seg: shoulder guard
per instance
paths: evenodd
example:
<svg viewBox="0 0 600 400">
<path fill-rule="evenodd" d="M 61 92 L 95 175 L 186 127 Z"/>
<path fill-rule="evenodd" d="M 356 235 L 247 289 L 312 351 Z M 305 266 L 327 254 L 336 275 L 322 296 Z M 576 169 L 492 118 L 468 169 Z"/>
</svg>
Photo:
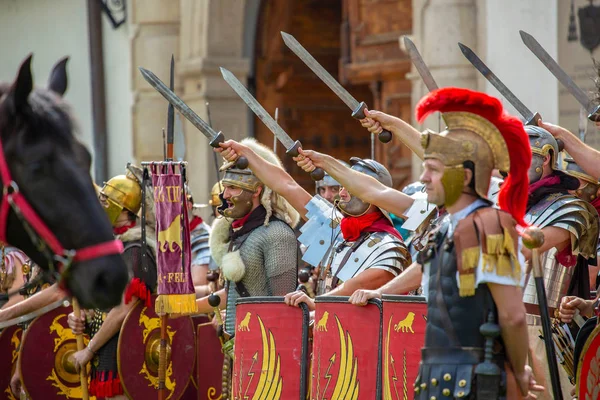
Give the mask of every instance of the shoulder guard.
<svg viewBox="0 0 600 400">
<path fill-rule="evenodd" d="M 484 207 L 476 210 L 466 217 L 458 222 L 453 236 L 453 240 L 456 247 L 457 261 L 457 267 L 459 275 L 459 293 L 461 297 L 475 295 L 477 269 L 481 267 L 488 273 L 493 273 L 498 276 L 509 276 L 519 279 L 522 273 L 518 258 L 518 235 L 516 229 L 516 223 L 510 214 L 492 207 Z"/>
<path fill-rule="evenodd" d="M 412 261 L 411 256 L 405 244 L 400 240 L 391 234 L 384 232 L 374 232 L 353 252 L 344 265 L 339 265 L 347 252 L 337 253 L 332 263 L 332 269 L 340 280 L 344 281 L 348 280 L 369 268 L 375 267 L 386 270 L 395 275 L 399 275 L 404 269 L 410 265 Z"/>
<path fill-rule="evenodd" d="M 300 229 L 301 234 L 298 238 L 299 242 L 306 247 L 302 260 L 311 265 L 317 267 L 325 257 L 329 249 L 333 246 L 341 242 L 341 229 L 339 223 L 339 214 L 331 204 L 326 201 L 320 196 L 316 195 L 311 200 L 306 206 L 308 220 Z"/>
<path fill-rule="evenodd" d="M 190 241 L 192 257 L 192 263 L 200 265 L 203 264 L 208 264 L 210 258 L 209 237 L 209 231 L 206 229 L 196 229 L 191 232 L 191 241 Z"/>
<path fill-rule="evenodd" d="M 558 193 L 549 195 L 529 210 L 526 215 L 525 219 L 527 223 L 542 228 L 549 226 L 565 229 L 571 233 L 571 248 L 573 255 L 581 255 L 586 258 L 591 258 L 595 257 L 598 243 L 599 227 L 598 222 L 598 214 L 594 207 L 587 202 L 569 194 L 562 194 Z"/>
</svg>

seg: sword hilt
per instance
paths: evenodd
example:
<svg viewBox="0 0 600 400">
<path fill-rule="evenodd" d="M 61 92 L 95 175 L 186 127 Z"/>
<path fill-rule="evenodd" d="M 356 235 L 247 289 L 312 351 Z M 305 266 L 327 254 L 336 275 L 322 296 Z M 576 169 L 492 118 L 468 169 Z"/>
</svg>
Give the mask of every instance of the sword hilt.
<svg viewBox="0 0 600 400">
<path fill-rule="evenodd" d="M 360 102 L 357 107 L 352 113 L 352 117 L 360 120 L 366 118 L 364 111 L 367 107 L 366 102 Z M 378 135 L 379 141 L 383 143 L 387 143 L 391 141 L 393 136 L 390 131 L 384 129 Z"/>
<path fill-rule="evenodd" d="M 599 105 L 588 115 L 588 119 L 594 122 L 600 122 L 600 105 Z"/>
<path fill-rule="evenodd" d="M 292 157 L 297 157 L 300 155 L 299 150 L 302 146 L 301 142 L 297 140 L 296 140 L 293 146 L 286 150 L 286 154 Z M 315 181 L 319 181 L 323 179 L 324 175 L 324 173 L 323 169 L 319 168 L 315 168 L 310 174 L 311 178 Z"/>
<path fill-rule="evenodd" d="M 538 122 L 541 118 L 540 114 L 536 112 L 534 115 L 525 122 L 525 125 L 534 126 L 538 126 Z"/>
<path fill-rule="evenodd" d="M 218 132 L 218 133 L 209 143 L 210 146 L 214 148 L 220 148 L 219 144 L 224 142 L 225 140 L 224 136 L 222 132 Z M 249 164 L 248 160 L 244 157 L 240 157 L 235 161 L 237 169 L 244 169 L 248 168 Z"/>
</svg>

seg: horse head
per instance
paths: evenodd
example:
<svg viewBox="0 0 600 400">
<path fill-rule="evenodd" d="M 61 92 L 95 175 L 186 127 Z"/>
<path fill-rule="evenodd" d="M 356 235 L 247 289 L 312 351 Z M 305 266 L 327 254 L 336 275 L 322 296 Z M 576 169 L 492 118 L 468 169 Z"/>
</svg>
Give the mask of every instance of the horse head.
<svg viewBox="0 0 600 400">
<path fill-rule="evenodd" d="M 62 285 L 77 298 L 84 308 L 107 308 L 120 303 L 123 291 L 128 281 L 128 274 L 123 260 L 116 251 L 96 251 L 105 244 L 109 244 L 114 239 L 111 225 L 96 195 L 90 174 L 91 155 L 75 136 L 77 128 L 69 107 L 62 98 L 67 87 L 66 58 L 59 61 L 53 69 L 46 88 L 34 88 L 31 70 L 31 54 L 22 63 L 16 78 L 12 83 L 0 83 L 0 143 L 9 175 L 0 172 L 3 190 L 0 202 L 0 235 L 6 242 L 19 248 L 44 270 L 55 268 L 62 272 Z M 71 264 L 54 249 L 94 250 L 89 257 L 75 257 Z M 26 204 L 21 207 L 8 199 L 15 191 Z M 7 175 L 13 181 L 7 183 Z M 38 223 L 30 221 L 37 218 Z"/>
</svg>

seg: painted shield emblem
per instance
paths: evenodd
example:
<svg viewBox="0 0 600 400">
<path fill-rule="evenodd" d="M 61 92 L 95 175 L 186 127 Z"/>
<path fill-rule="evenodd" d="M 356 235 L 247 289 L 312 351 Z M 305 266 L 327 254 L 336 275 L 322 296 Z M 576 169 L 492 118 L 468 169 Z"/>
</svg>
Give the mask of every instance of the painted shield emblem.
<svg viewBox="0 0 600 400">
<path fill-rule="evenodd" d="M 196 380 L 198 387 L 198 400 L 217 400 L 221 398 L 222 386 L 222 375 L 224 356 L 221 350 L 221 345 L 216 331 L 209 320 L 202 323 L 197 326 L 197 371 Z"/>
<path fill-rule="evenodd" d="M 15 399 L 10 388 L 10 382 L 15 370 L 17 364 L 18 352 L 22 337 L 23 330 L 20 325 L 14 325 L 3 329 L 0 333 L 0 359 L 3 360 L 0 364 L 0 387 L 1 397 L 8 399 Z"/>
<path fill-rule="evenodd" d="M 267 399 L 272 400 L 305 399 L 307 390 L 306 382 L 309 314 L 306 307 L 299 308 L 287 306 L 283 301 L 283 297 L 256 297 L 238 299 L 236 306 L 236 326 L 232 383 L 233 399 Z"/>
<path fill-rule="evenodd" d="M 142 302 L 138 301 L 128 314 L 121 328 L 118 344 L 117 359 L 122 384 L 127 395 L 131 398 L 155 398 L 158 387 L 158 375 L 161 323 L 153 308 L 147 308 Z M 190 381 L 194 366 L 195 350 L 195 339 L 192 321 L 190 317 L 181 317 L 168 320 L 167 333 L 167 358 L 168 362 L 166 374 L 167 399 L 179 399 L 185 391 Z M 152 296 L 152 304 L 155 304 L 156 296 Z"/>
<path fill-rule="evenodd" d="M 580 41 L 583 47 L 592 52 L 600 45 L 600 7 L 591 4 L 578 10 L 580 30 Z"/>
<path fill-rule="evenodd" d="M 412 392 L 414 383 L 418 374 L 418 370 L 421 357 L 421 349 L 424 345 L 427 311 L 425 298 L 421 296 L 383 296 L 383 343 L 382 354 L 383 396 L 384 400 L 406 400 Z"/>
<path fill-rule="evenodd" d="M 589 336 L 583 348 L 579 364 L 577 370 L 576 388 L 577 394 L 577 398 L 581 400 L 594 400 L 600 398 L 600 326 L 597 326 Z"/>
<path fill-rule="evenodd" d="M 348 303 L 348 297 L 323 296 L 316 299 L 313 347 L 313 357 L 311 371 L 311 400 L 336 399 L 377 400 L 381 399 L 381 341 L 382 303 L 378 300 L 371 300 L 367 306 L 359 307 Z"/>
<path fill-rule="evenodd" d="M 67 321 L 68 314 L 72 312 L 72 307 L 59 307 L 34 319 L 23 335 L 21 346 L 21 375 L 22 383 L 29 398 L 54 399 L 81 399 L 83 395 L 79 376 L 76 372 L 72 360 L 72 355 L 77 351 L 76 338 L 68 326 Z M 84 339 L 84 344 L 87 345 L 87 339 Z"/>
</svg>

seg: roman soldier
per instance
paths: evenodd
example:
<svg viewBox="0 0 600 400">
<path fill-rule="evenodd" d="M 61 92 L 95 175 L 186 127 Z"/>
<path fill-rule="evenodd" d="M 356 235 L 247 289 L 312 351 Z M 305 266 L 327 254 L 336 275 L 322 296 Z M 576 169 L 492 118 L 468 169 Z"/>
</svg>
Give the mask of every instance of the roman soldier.
<svg viewBox="0 0 600 400">
<path fill-rule="evenodd" d="M 594 178 L 585 171 L 571 158 L 566 158 L 565 160 L 566 166 L 564 172 L 578 179 L 580 185 L 578 189 L 569 193 L 591 204 L 595 208 L 597 212 L 600 211 L 600 197 L 599 199 L 600 184 L 597 179 Z M 597 255 L 596 257 L 596 262 L 589 265 L 590 290 L 594 291 L 597 287 L 598 267 Z M 598 255 L 598 248 L 596 253 Z"/>
<path fill-rule="evenodd" d="M 269 185 L 256 176 L 251 169 L 239 169 L 232 163 L 226 163 L 222 168 L 224 176 L 221 182 L 224 191 L 220 194 L 221 204 L 217 209 L 223 217 L 215 220 L 212 227 L 209 243 L 211 253 L 225 280 L 225 288 L 215 292 L 221 299 L 221 307 L 226 307 L 225 331 L 234 332 L 236 299 L 240 297 L 259 296 L 281 296 L 297 287 L 298 247 L 293 229 L 299 221 L 298 214 L 285 199 L 271 189 Z M 270 149 L 254 141 L 247 141 L 259 158 L 270 165 L 280 166 L 281 162 Z M 199 313 L 209 313 L 214 311 L 208 302 L 208 296 L 197 300 Z"/>
<path fill-rule="evenodd" d="M 248 160 L 250 168 L 276 192 L 285 197 L 296 210 L 307 220 L 307 210 L 314 210 L 314 221 L 330 221 L 324 224 L 314 223 L 310 229 L 306 228 L 302 236 L 308 238 L 322 238 L 316 246 L 320 252 L 313 265 L 321 268 L 316 294 L 349 295 L 359 288 L 374 288 L 380 286 L 402 272 L 410 263 L 410 256 L 399 233 L 394 228 L 387 212 L 364 201 L 342 188 L 334 206 L 319 196 L 313 197 L 300 186 L 282 167 L 264 162 L 253 152 L 248 140 L 238 143 L 230 140 L 220 146 L 226 150 L 218 150 L 226 159 L 233 160 L 241 156 Z M 392 178 L 386 168 L 377 161 L 352 157 L 350 161 L 352 173 L 367 176 L 380 182 L 387 187 L 392 187 Z M 310 309 L 314 309 L 314 302 L 306 292 L 300 290 L 287 294 L 285 302 L 296 307 L 302 302 L 306 303 Z M 348 168 L 339 161 L 327 155 L 341 168 Z M 310 245 L 305 256 L 311 250 Z"/>
<path fill-rule="evenodd" d="M 560 150 L 557 141 L 546 129 L 535 126 L 525 126 L 532 153 L 532 162 L 528 172 L 530 184 L 528 191 L 527 213 L 525 219 L 527 223 L 541 228 L 545 238 L 544 243 L 539 250 L 544 271 L 544 277 L 550 316 L 555 317 L 562 297 L 568 294 L 585 298 L 589 298 L 590 287 L 588 265 L 588 259 L 595 259 L 598 240 L 598 214 L 591 204 L 569 193 L 578 190 L 580 186 L 579 179 L 563 172 L 558 168 L 558 154 Z M 529 278 L 524 290 L 523 299 L 526 307 L 531 351 L 543 360 L 541 365 L 548 365 L 545 356 L 544 348 L 546 344 L 539 336 L 541 321 L 536 289 L 533 278 Z M 565 397 L 569 396 L 573 386 L 565 369 L 559 368 L 562 389 Z M 550 376 L 547 367 L 542 371 L 534 371 L 539 381 L 545 377 L 549 383 Z M 524 250 L 527 260 L 531 255 L 529 251 Z"/>
<path fill-rule="evenodd" d="M 525 277 L 516 225 L 523 225 L 527 196 L 527 170 L 531 157 L 526 134 L 519 120 L 504 114 L 500 101 L 485 94 L 464 89 L 444 88 L 432 92 L 419 102 L 416 112 L 418 121 L 435 112 L 442 112 L 448 127 L 443 133 L 426 132 L 421 136 L 422 150 L 415 149 L 418 132 L 403 120 L 378 112 L 367 112 L 372 119 L 362 123 L 376 133 L 383 128 L 405 137 L 424 161 L 424 171 L 420 180 L 425 184 L 428 201 L 444 209 L 446 214 L 434 221 L 424 238 L 418 264 L 413 264 L 412 269 L 389 283 L 386 293 L 398 294 L 421 277 L 421 267 L 428 308 L 428 321 L 419 376 L 415 384 L 415 399 L 445 398 L 533 398 L 531 391 L 544 389 L 535 383 L 531 370 L 526 364 L 528 352 L 528 335 L 521 292 Z M 493 169 L 509 172 L 499 194 L 500 209 L 493 208 L 488 195 Z M 365 187 L 368 198 L 380 205 L 390 203 L 390 198 L 399 195 L 372 182 Z M 495 384 L 486 383 L 485 377 L 474 374 L 480 364 L 502 373 L 506 379 L 495 378 Z M 368 293 L 359 290 L 350 300 L 360 305 Z M 493 334 L 486 338 L 479 329 L 484 325 L 495 328 Z M 494 350 L 493 356 L 483 356 L 486 345 Z M 315 160 L 305 151 L 316 167 L 323 167 L 320 160 Z"/>
<path fill-rule="evenodd" d="M 105 183 L 100 192 L 100 200 L 112 223 L 115 237 L 123 242 L 124 248 L 122 255 L 129 270 L 131 279 L 125 291 L 122 304 L 110 310 L 94 310 L 79 318 L 72 313 L 68 318 L 69 325 L 75 334 L 87 333 L 91 338 L 87 347 L 72 355 L 77 369 L 85 367 L 92 360 L 89 389 L 90 395 L 100 398 L 126 399 L 118 372 L 117 359 L 117 349 L 120 328 L 125 318 L 138 299 L 148 307 L 152 307 L 151 296 L 156 290 L 157 282 L 157 270 L 155 258 L 156 244 L 153 192 L 150 187 L 146 188 L 146 203 L 145 228 L 141 226 L 139 214 L 142 203 L 142 170 L 130 165 L 126 174 L 113 177 Z M 146 241 L 142 242 L 142 229 L 146 229 Z"/>
</svg>

